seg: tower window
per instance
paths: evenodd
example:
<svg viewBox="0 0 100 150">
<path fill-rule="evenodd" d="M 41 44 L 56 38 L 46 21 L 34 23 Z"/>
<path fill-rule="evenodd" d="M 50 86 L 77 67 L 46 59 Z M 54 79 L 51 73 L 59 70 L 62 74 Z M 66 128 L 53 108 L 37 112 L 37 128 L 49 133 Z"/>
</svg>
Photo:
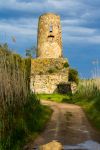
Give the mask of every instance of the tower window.
<svg viewBox="0 0 100 150">
<path fill-rule="evenodd" d="M 49 30 L 51 32 L 53 32 L 53 27 L 51 23 Z"/>
</svg>

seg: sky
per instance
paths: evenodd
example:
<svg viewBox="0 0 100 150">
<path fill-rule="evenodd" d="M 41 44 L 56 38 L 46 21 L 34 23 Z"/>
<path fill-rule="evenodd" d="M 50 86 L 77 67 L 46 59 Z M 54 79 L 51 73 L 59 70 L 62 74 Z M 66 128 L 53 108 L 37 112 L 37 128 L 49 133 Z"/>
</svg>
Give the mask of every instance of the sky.
<svg viewBox="0 0 100 150">
<path fill-rule="evenodd" d="M 98 72 L 98 76 L 99 74 L 100 52 L 100 0 L 0 0 L 0 42 L 1 44 L 7 42 L 10 48 L 12 49 L 23 56 L 25 55 L 25 49 L 31 48 L 33 46 L 37 46 L 37 38 L 38 18 L 39 16 L 44 13 L 51 12 L 60 15 L 61 19 L 62 30 L 63 46 L 63 53 L 65 58 L 68 58 L 70 66 L 73 68 L 77 69 L 79 71 L 79 75 L 83 78 L 88 78 L 93 76 L 96 69 Z M 16 42 L 13 42 L 12 38 L 14 37 L 16 40 Z"/>
</svg>

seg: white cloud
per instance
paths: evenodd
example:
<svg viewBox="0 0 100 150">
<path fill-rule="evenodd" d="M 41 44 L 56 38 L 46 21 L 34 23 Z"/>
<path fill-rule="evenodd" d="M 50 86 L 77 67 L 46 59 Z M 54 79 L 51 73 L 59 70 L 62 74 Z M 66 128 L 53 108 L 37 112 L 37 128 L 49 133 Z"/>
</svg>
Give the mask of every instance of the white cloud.
<svg viewBox="0 0 100 150">
<path fill-rule="evenodd" d="M 64 43 L 71 43 L 69 44 L 76 43 L 77 45 L 80 44 L 100 44 L 100 35 L 98 30 L 90 28 L 77 26 L 64 26 L 62 31 L 63 33 L 63 39 Z"/>
<path fill-rule="evenodd" d="M 68 35 L 70 36 L 65 35 L 67 36 L 64 36 L 63 40 L 64 42 L 65 44 L 65 42 L 71 45 L 71 44 L 75 43 L 74 44 L 78 45 L 82 44 L 80 45 L 85 44 L 99 44 L 100 46 L 100 36 L 95 35 L 89 36 L 74 36 Z M 66 43 L 66 45 L 67 45 L 67 44 Z"/>
<path fill-rule="evenodd" d="M 2 32 L 4 32 L 8 34 L 8 35 L 12 35 L 10 34 L 15 35 L 20 36 L 20 35 L 24 37 L 25 36 L 34 36 L 35 35 L 36 37 L 37 28 L 37 24 L 36 20 L 32 19 L 20 19 L 18 20 L 8 20 L 10 21 L 4 20 L 0 21 L 0 32 L 4 33 Z"/>
<path fill-rule="evenodd" d="M 89 40 L 89 42 L 96 44 L 100 44 L 100 35 L 95 35 L 87 40 Z"/>
<path fill-rule="evenodd" d="M 37 10 L 41 9 L 41 3 L 33 2 L 25 3 L 27 2 L 19 2 L 15 0 L 6 0 L 8 1 L 4 0 L 1 0 L 0 3 L 0 8 L 5 8 L 15 10 L 19 10 L 28 12 L 33 11 L 33 12 Z"/>
<path fill-rule="evenodd" d="M 95 29 L 85 28 L 87 27 L 73 26 L 67 26 L 63 27 L 63 32 L 69 35 L 73 35 L 86 36 L 90 36 L 95 34 L 96 32 L 96 30 Z"/>
<path fill-rule="evenodd" d="M 58 9 L 70 9 L 74 8 L 75 10 L 75 8 L 80 6 L 81 5 L 81 1 L 77 0 L 72 0 L 74 1 L 68 0 L 61 0 L 63 1 L 57 0 L 48 0 L 49 5 L 50 5 Z"/>
<path fill-rule="evenodd" d="M 47 10 L 49 9 L 49 11 L 55 11 L 59 12 L 62 11 L 67 14 L 74 15 L 80 11 L 84 8 L 85 8 L 85 7 L 84 3 L 80 0 L 61 0 L 63 1 L 57 0 L 45 0 L 41 2 L 40 0 L 30 1 L 27 3 L 28 2 L 24 2 L 24 0 L 20 2 L 21 1 L 13 0 L 1 0 L 0 3 L 0 8 L 5 8 L 14 10 L 18 10 L 23 11 L 30 12 L 43 11 L 44 9 Z"/>
<path fill-rule="evenodd" d="M 95 27 L 95 26 L 92 28 L 90 28 L 83 25 L 89 24 L 90 18 L 95 19 L 95 16 L 100 16 L 99 14 L 99 10 L 94 8 L 95 9 L 91 9 L 94 7 L 88 5 L 82 0 L 61 0 L 63 1 L 57 0 L 42 0 L 42 4 L 40 0 L 36 0 L 27 2 L 14 0 L 0 0 L 0 8 L 4 9 L 5 12 L 5 8 L 13 10 L 21 11 L 25 11 L 26 15 L 29 12 L 33 12 L 33 17 L 31 14 L 30 18 L 23 18 L 23 16 L 22 16 L 19 18 L 15 19 L 16 17 L 13 19 L 7 18 L 9 19 L 2 19 L 0 22 L 0 32 L 6 32 L 10 35 L 14 34 L 15 35 L 20 36 L 20 34 L 23 38 L 27 36 L 30 37 L 35 36 L 36 39 L 37 37 L 36 38 L 37 32 L 37 27 L 38 17 L 36 20 L 35 17 L 34 12 L 38 14 L 38 12 L 43 11 L 43 12 L 48 11 L 53 11 L 53 12 L 61 14 L 61 18 L 63 18 L 64 19 L 60 22 L 62 23 L 63 37 L 64 42 L 74 43 L 76 42 L 77 44 L 82 43 L 93 43 L 100 44 L 100 32 Z M 22 15 L 24 14 L 19 14 Z"/>
<path fill-rule="evenodd" d="M 76 19 L 65 19 L 61 21 L 62 25 L 65 26 L 69 26 L 69 25 L 73 26 L 76 25 L 74 26 L 79 25 L 86 23 L 87 21 L 83 19 L 78 19 L 74 18 Z"/>
</svg>

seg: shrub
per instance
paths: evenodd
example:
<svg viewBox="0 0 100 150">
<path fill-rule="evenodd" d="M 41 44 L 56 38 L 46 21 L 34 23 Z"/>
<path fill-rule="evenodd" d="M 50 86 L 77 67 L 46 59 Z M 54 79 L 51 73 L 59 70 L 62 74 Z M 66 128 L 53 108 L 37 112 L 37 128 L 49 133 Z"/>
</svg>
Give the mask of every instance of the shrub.
<svg viewBox="0 0 100 150">
<path fill-rule="evenodd" d="M 64 65 L 65 68 L 69 67 L 69 66 L 68 62 L 65 62 Z"/>
<path fill-rule="evenodd" d="M 71 69 L 70 67 L 69 72 L 69 81 L 74 82 L 77 84 L 79 83 L 78 71 L 74 69 Z"/>
</svg>

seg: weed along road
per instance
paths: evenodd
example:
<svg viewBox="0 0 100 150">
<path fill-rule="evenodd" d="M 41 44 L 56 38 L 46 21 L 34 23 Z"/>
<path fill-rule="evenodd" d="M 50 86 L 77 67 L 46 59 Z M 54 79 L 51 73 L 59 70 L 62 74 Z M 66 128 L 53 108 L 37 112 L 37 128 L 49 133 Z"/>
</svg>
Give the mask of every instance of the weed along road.
<svg viewBox="0 0 100 150">
<path fill-rule="evenodd" d="M 41 133 L 34 142 L 30 144 L 30 148 L 28 149 L 32 150 L 34 148 L 39 146 L 50 142 L 54 140 L 59 141 L 64 147 L 64 149 L 78 148 L 82 149 L 82 147 L 91 150 L 100 150 L 99 140 L 100 140 L 99 135 L 91 126 L 83 111 L 80 106 L 75 105 L 71 104 L 58 103 L 49 101 L 44 101 L 43 99 L 42 103 L 49 106 L 53 109 L 53 113 L 51 119 L 47 125 L 44 131 L 44 132 Z M 97 148 L 94 148 L 95 147 Z"/>
</svg>

